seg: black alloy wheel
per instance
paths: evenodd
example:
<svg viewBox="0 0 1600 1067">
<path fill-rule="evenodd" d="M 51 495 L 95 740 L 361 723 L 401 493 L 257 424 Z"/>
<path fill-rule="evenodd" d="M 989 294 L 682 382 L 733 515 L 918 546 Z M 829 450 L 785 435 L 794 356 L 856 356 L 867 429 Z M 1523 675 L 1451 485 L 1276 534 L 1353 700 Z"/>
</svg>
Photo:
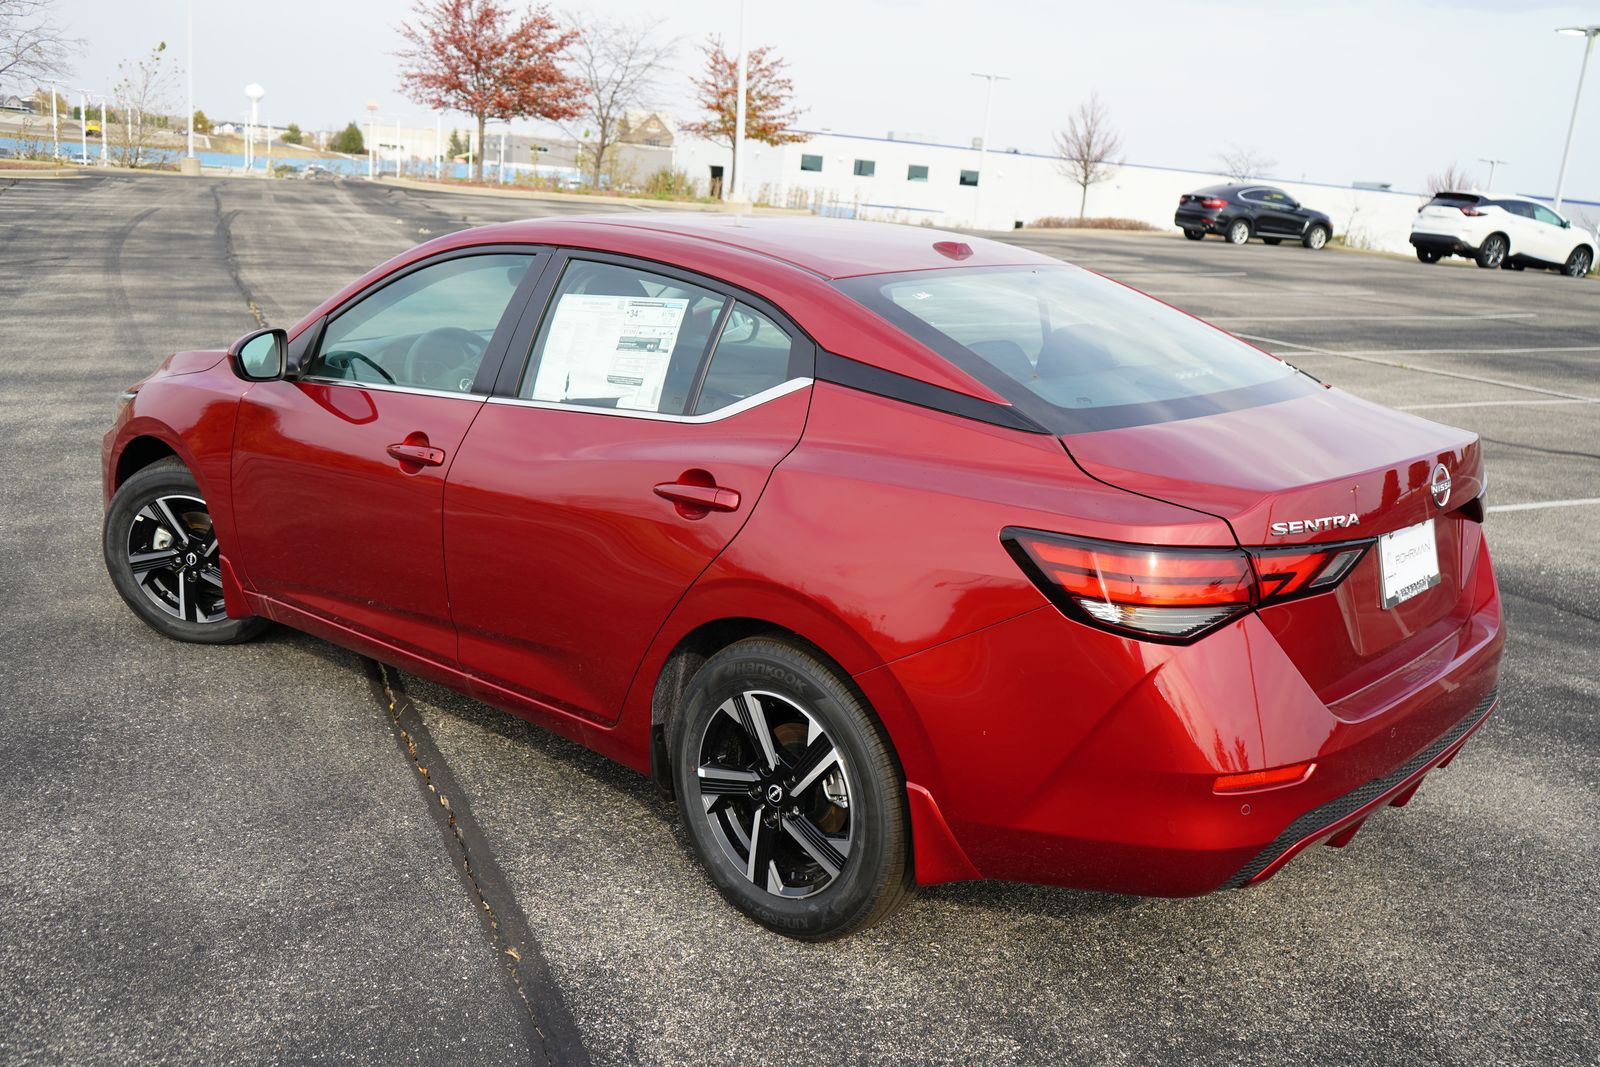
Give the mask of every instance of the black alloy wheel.
<svg viewBox="0 0 1600 1067">
<path fill-rule="evenodd" d="M 674 784 L 685 827 L 703 865 L 726 899 L 755 920 L 784 935 L 809 941 L 838 937 L 876 922 L 902 903 L 911 890 L 908 823 L 902 778 L 880 726 L 841 676 L 804 646 L 774 639 L 754 638 L 735 643 L 710 658 L 695 676 L 671 727 Z"/>
<path fill-rule="evenodd" d="M 264 619 L 229 619 L 224 603 L 220 545 L 207 506 L 190 472 L 178 460 L 166 460 L 136 472 L 118 489 L 107 512 L 103 533 L 103 550 L 108 572 L 123 599 L 143 621 L 168 637 L 203 643 L 231 643 L 251 638 L 267 625 Z"/>
<path fill-rule="evenodd" d="M 1476 258 L 1476 263 L 1480 268 L 1489 269 L 1495 269 L 1499 267 L 1506 257 L 1508 249 L 1507 239 L 1502 234 L 1491 234 L 1480 248 Z"/>
</svg>

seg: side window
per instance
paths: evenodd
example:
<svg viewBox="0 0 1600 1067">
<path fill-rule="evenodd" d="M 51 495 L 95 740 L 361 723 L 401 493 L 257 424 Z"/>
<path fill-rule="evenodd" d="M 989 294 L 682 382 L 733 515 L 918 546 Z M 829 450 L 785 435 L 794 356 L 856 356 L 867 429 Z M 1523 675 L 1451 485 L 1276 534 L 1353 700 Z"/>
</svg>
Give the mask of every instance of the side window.
<svg viewBox="0 0 1600 1067">
<path fill-rule="evenodd" d="M 802 154 L 800 168 L 802 171 L 821 172 L 823 168 L 823 157 L 819 154 Z"/>
<path fill-rule="evenodd" d="M 518 395 L 524 399 L 592 407 L 674 414 L 684 414 L 699 368 L 727 298 L 721 294 L 660 275 L 613 264 L 571 260 L 552 298 Z"/>
<path fill-rule="evenodd" d="M 490 254 L 449 259 L 407 274 L 351 306 L 329 322 L 307 373 L 311 377 L 469 393 L 495 330 L 534 257 L 521 254 Z"/>
<path fill-rule="evenodd" d="M 855 176 L 862 177 L 871 177 L 875 175 L 875 160 L 855 159 L 853 171 Z"/>
<path fill-rule="evenodd" d="M 1253 203 L 1264 203 L 1266 200 L 1266 190 L 1257 188 L 1253 188 L 1242 191 L 1239 195 L 1239 198 L 1245 201 Z"/>
<path fill-rule="evenodd" d="M 1562 225 L 1561 219 L 1551 210 L 1540 205 L 1529 205 L 1532 209 L 1535 218 L 1539 221 L 1546 224 L 1558 227 Z"/>
<path fill-rule="evenodd" d="M 694 415 L 713 412 L 783 383 L 789 379 L 793 340 L 787 332 L 766 316 L 742 303 L 736 303 L 720 335 L 695 407 Z"/>
<path fill-rule="evenodd" d="M 979 183 L 979 172 L 976 170 L 961 170 L 958 179 L 959 185 L 964 186 L 977 186 Z"/>
<path fill-rule="evenodd" d="M 929 169 L 927 165 L 910 164 L 907 169 L 907 181 L 913 181 L 924 182 L 928 181 L 929 175 Z"/>
</svg>

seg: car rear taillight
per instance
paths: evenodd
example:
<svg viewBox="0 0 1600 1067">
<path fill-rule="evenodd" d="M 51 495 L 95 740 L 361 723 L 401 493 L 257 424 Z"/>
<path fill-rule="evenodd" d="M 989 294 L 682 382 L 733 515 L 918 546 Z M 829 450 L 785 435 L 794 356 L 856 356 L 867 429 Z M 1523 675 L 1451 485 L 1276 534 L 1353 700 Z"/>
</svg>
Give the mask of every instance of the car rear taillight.
<svg viewBox="0 0 1600 1067">
<path fill-rule="evenodd" d="M 1481 211 L 1474 207 L 1469 205 L 1465 205 L 1458 208 L 1464 216 L 1477 217 L 1486 215 L 1486 212 Z"/>
<path fill-rule="evenodd" d="M 1226 206 L 1227 202 L 1225 199 L 1217 198 L 1207 198 L 1200 201 L 1202 207 L 1209 209 L 1220 209 Z"/>
<path fill-rule="evenodd" d="M 1368 548 L 1365 542 L 1277 549 L 1178 548 L 1106 542 L 1019 528 L 1006 528 L 1001 539 L 1010 554 L 1046 597 L 1071 618 L 1111 631 L 1158 641 L 1188 642 L 1254 607 L 1331 590 L 1343 580 Z"/>
</svg>

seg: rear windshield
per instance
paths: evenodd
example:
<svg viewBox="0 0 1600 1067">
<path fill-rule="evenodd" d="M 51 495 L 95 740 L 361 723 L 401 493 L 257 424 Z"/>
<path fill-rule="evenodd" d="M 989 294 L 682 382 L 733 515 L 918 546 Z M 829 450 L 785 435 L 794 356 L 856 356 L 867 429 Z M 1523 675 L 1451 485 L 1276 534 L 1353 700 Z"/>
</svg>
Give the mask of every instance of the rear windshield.
<svg viewBox="0 0 1600 1067">
<path fill-rule="evenodd" d="M 1184 419 L 1268 403 L 1316 391 L 1316 383 L 1287 364 L 1154 299 L 1082 269 L 1065 266 L 962 268 L 851 278 L 837 283 L 846 293 L 967 371 L 1052 432 L 1064 434 Z"/>
<path fill-rule="evenodd" d="M 1458 207 L 1464 205 L 1474 205 L 1483 202 L 1485 198 L 1476 194 L 1464 193 L 1441 192 L 1434 195 L 1426 206 L 1435 206 Z"/>
</svg>

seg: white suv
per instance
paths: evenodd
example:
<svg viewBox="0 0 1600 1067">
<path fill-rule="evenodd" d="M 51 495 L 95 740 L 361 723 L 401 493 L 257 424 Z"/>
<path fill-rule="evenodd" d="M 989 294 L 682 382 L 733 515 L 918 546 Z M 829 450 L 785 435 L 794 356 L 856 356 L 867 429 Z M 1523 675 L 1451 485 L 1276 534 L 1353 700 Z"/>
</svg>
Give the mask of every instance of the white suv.
<svg viewBox="0 0 1600 1067">
<path fill-rule="evenodd" d="M 1476 260 L 1479 267 L 1521 270 L 1527 266 L 1558 270 L 1572 277 L 1584 277 L 1596 263 L 1596 235 L 1561 216 L 1542 203 L 1527 198 L 1464 192 L 1440 192 L 1417 212 L 1409 239 L 1422 263 L 1432 263 L 1452 253 Z"/>
</svg>

